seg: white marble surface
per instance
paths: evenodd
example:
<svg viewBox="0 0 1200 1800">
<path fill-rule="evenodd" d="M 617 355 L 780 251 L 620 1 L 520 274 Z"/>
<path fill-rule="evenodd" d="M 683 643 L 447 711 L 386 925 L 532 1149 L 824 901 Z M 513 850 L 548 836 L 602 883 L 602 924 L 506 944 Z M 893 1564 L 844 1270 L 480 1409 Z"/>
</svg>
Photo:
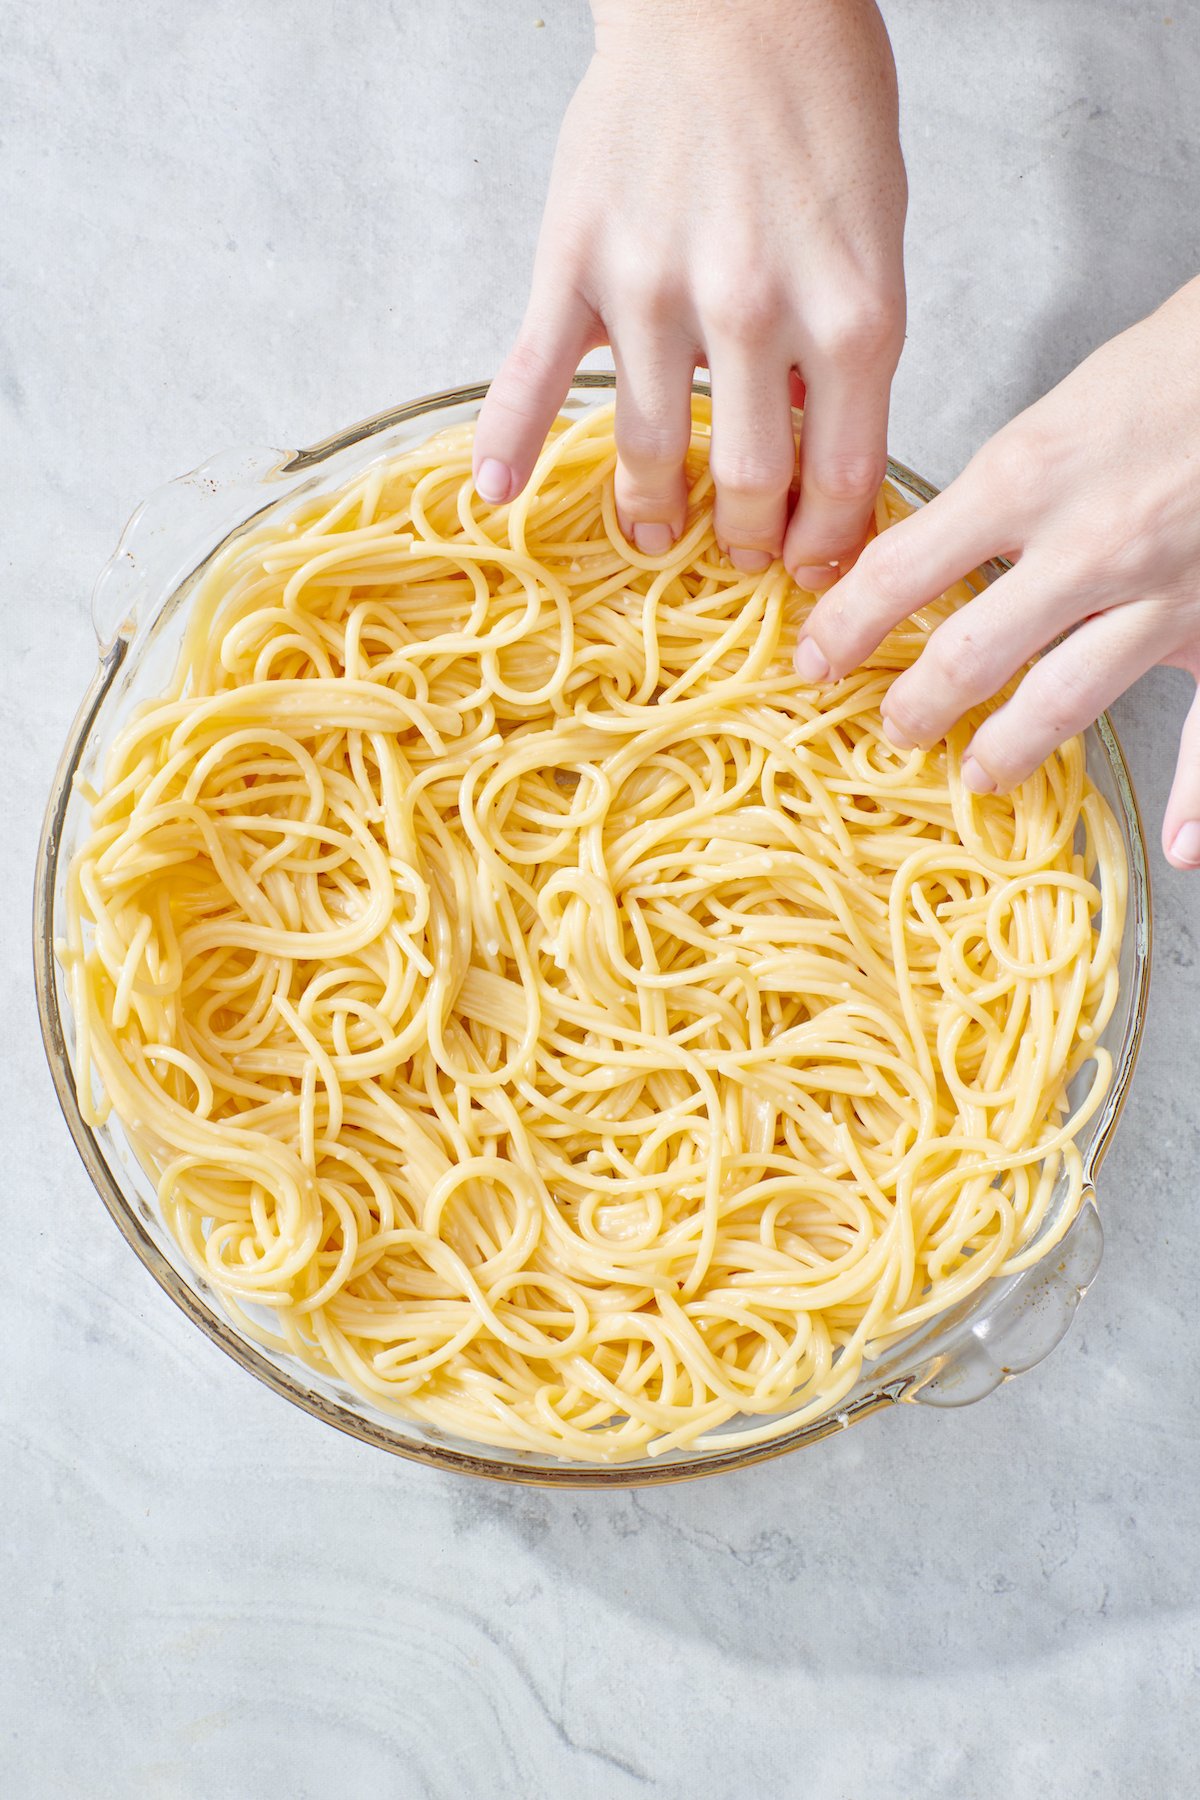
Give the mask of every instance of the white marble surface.
<svg viewBox="0 0 1200 1800">
<path fill-rule="evenodd" d="M 127 1252 L 93 1194 L 57 1114 L 38 1040 L 29 969 L 27 900 L 37 829 L 54 759 L 91 666 L 88 588 L 134 501 L 164 479 L 229 443 L 301 443 L 397 399 L 493 370 L 517 317 L 556 119 L 586 48 L 580 0 L 214 0 L 214 4 L 10 0 L 0 15 L 0 547 L 6 652 L 0 667 L 0 846 L 9 905 L 0 924 L 7 1120 L 0 1179 L 6 1228 L 0 1266 L 0 1494 L 0 1790 L 8 1799 L 430 1797 L 908 1800 L 1182 1797 L 1199 1791 L 1200 1437 L 1195 1248 L 1200 1222 L 1200 884 L 1155 865 L 1159 953 L 1141 1073 L 1104 1181 L 1107 1259 L 1074 1333 L 1041 1370 L 960 1415 L 900 1409 L 820 1448 L 728 1479 L 642 1495 L 557 1495 L 453 1481 L 344 1441 L 259 1388 L 187 1325 Z M 912 183 L 910 342 L 897 391 L 893 448 L 936 480 L 1081 353 L 1200 267 L 1200 21 L 1193 0 L 892 0 Z M 1117 710 L 1148 818 L 1161 815 L 1187 684 L 1155 674 Z"/>
</svg>

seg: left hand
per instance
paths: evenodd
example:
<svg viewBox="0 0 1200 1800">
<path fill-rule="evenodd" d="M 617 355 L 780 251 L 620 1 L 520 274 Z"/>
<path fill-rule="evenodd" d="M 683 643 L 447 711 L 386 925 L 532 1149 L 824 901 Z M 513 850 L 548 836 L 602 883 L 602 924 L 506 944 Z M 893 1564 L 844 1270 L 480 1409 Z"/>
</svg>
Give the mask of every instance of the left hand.
<svg viewBox="0 0 1200 1800">
<path fill-rule="evenodd" d="M 797 670 L 807 681 L 829 680 L 849 671 L 873 651 L 890 629 L 989 558 L 1008 555 L 1016 566 L 938 627 L 917 661 L 895 680 L 884 703 L 884 728 L 899 747 L 933 744 L 973 707 L 992 697 L 1035 655 L 1014 694 L 978 727 L 963 757 L 963 783 L 978 793 L 1008 790 L 1030 775 L 1060 742 L 1085 728 L 1152 665 L 1172 664 L 1200 679 L 1200 284 L 1197 279 L 1143 321 L 1098 350 L 1049 394 L 998 433 L 941 496 L 870 543 L 855 567 L 815 604 L 796 651 Z M 1176 868 L 1200 870 L 1200 695 L 1183 726 L 1175 778 L 1164 821 L 1163 850 Z"/>
</svg>

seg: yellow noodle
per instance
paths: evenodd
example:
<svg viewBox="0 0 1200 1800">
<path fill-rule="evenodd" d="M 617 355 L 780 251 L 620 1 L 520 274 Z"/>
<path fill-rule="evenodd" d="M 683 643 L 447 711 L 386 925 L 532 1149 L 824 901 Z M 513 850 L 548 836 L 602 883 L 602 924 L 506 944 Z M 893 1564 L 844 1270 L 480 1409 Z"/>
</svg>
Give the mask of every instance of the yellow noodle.
<svg viewBox="0 0 1200 1800">
<path fill-rule="evenodd" d="M 622 538 L 614 510 L 612 410 L 557 426 L 525 496 L 491 509 L 472 493 L 469 432 L 448 433 L 232 540 L 202 578 L 171 690 L 133 716 L 112 748 L 87 839 L 71 861 L 66 965 L 78 1032 L 80 1104 L 91 1121 L 116 1113 L 183 1247 L 249 1335 L 344 1381 L 377 1405 L 466 1439 L 594 1463 L 773 1437 L 838 1405 L 878 1353 L 982 1284 L 1044 1256 L 1077 1214 L 1083 1174 L 1074 1136 L 1106 1092 L 1111 1058 L 1096 1042 L 1114 1005 L 1127 878 L 1120 836 L 1073 739 L 1011 797 L 973 798 L 959 770 L 976 715 L 931 752 L 895 752 L 880 730 L 880 698 L 967 585 L 892 633 L 865 666 L 825 692 L 798 685 L 787 657 L 808 601 L 778 565 L 754 578 L 733 571 L 713 541 L 707 404 L 696 401 L 688 531 L 667 558 L 646 558 Z M 1066 1085 L 1087 1064 L 1086 1095 L 1071 1114 Z M 885 487 L 878 529 L 906 510 Z"/>
</svg>

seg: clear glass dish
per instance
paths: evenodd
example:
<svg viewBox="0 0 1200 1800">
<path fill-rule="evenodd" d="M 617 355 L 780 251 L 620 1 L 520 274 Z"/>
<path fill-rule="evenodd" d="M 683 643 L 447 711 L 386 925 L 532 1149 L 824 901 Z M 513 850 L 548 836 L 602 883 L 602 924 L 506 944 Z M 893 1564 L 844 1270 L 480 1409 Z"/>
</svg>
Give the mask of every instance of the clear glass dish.
<svg viewBox="0 0 1200 1800">
<path fill-rule="evenodd" d="M 52 946 L 63 932 L 64 874 L 89 812 L 79 783 L 95 777 L 115 732 L 136 702 L 160 692 L 174 664 L 189 594 L 214 551 L 269 510 L 341 485 L 366 465 L 477 416 L 486 388 L 481 384 L 432 395 L 372 418 L 308 449 L 227 452 L 155 493 L 136 511 L 96 586 L 92 611 L 101 656 L 56 770 L 40 843 L 35 886 L 34 962 L 43 1039 L 61 1108 L 88 1173 L 127 1243 L 171 1299 L 235 1361 L 277 1393 L 337 1429 L 398 1455 L 462 1473 L 543 1485 L 597 1487 L 658 1483 L 712 1474 L 783 1454 L 827 1436 L 899 1401 L 947 1408 L 973 1402 L 1042 1360 L 1062 1337 L 1099 1265 L 1103 1242 L 1094 1184 L 1131 1083 L 1143 1024 L 1150 971 L 1151 917 L 1147 862 L 1141 822 L 1124 755 L 1106 717 L 1087 733 L 1087 769 L 1119 820 L 1130 870 L 1129 910 L 1121 951 L 1121 994 L 1103 1039 L 1114 1054 L 1114 1078 L 1104 1104 L 1083 1130 L 1085 1201 L 1058 1249 L 1023 1274 L 996 1280 L 889 1351 L 833 1413 L 759 1446 L 672 1453 L 604 1468 L 472 1444 L 381 1411 L 340 1383 L 245 1340 L 227 1318 L 213 1289 L 189 1264 L 159 1215 L 153 1184 L 136 1163 L 116 1121 L 94 1131 L 83 1120 L 76 1099 L 72 1019 Z M 608 400 L 614 382 L 610 373 L 580 373 L 565 405 L 571 415 Z M 914 505 L 927 503 L 936 490 L 899 464 L 889 463 L 889 478 Z"/>
</svg>

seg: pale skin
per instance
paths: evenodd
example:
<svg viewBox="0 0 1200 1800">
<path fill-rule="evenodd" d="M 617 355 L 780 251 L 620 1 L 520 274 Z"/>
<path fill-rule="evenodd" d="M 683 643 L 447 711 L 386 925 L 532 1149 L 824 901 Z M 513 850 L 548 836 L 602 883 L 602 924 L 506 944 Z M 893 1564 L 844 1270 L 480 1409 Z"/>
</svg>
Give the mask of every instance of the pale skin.
<svg viewBox="0 0 1200 1800">
<path fill-rule="evenodd" d="M 977 729 L 963 760 L 964 781 L 978 792 L 1007 791 L 1158 662 L 1183 667 L 1200 683 L 1200 279 L 1102 349 L 983 447 L 940 498 L 863 549 L 885 460 L 888 397 L 905 330 L 902 246 L 906 194 L 890 44 L 873 0 L 594 0 L 597 50 L 563 122 L 523 326 L 480 415 L 475 454 L 476 488 L 495 504 L 521 491 L 582 355 L 608 342 L 617 369 L 618 519 L 643 554 L 665 555 L 683 527 L 691 376 L 698 365 L 711 371 L 717 538 L 737 568 L 754 572 L 781 555 L 798 584 L 821 594 L 796 648 L 797 671 L 813 684 L 839 678 L 871 652 L 891 627 L 991 556 L 1008 556 L 1016 566 L 941 626 L 886 697 L 883 725 L 898 746 L 930 745 L 1042 651 L 1011 697 Z M 1200 869 L 1200 698 L 1184 723 L 1176 773 L 1163 824 L 1163 851 L 1177 869 Z M 790 407 L 801 397 L 806 405 L 797 469 Z"/>
<path fill-rule="evenodd" d="M 1029 659 L 1043 651 L 1012 694 L 977 730 L 964 755 L 963 780 L 978 793 L 1008 790 L 1029 775 L 1060 741 L 1083 729 L 1149 668 L 1162 663 L 1184 668 L 1200 683 L 1200 278 L 1150 316 L 1099 349 L 1047 395 L 992 438 L 937 500 L 871 543 L 852 570 L 817 601 L 796 651 L 797 670 L 818 682 L 848 671 L 870 653 L 891 627 L 989 557 L 1006 554 L 1016 566 L 936 630 L 918 661 L 894 682 L 884 703 L 884 726 L 898 746 L 933 744 L 971 707 L 994 696 Z M 1163 823 L 1163 852 L 1178 869 L 1200 869 L 1200 701 L 1196 697 L 1183 726 L 1175 777 Z"/>
<path fill-rule="evenodd" d="M 495 379 L 477 429 L 476 484 L 485 499 L 504 501 L 523 486 L 582 355 L 600 343 L 611 344 L 617 371 L 618 509 L 623 528 L 645 554 L 664 554 L 683 527 L 692 371 L 703 363 L 711 373 L 717 534 L 738 568 L 763 569 L 785 548 L 791 566 L 822 580 L 861 546 L 885 463 L 888 396 L 905 329 L 902 242 L 906 196 L 891 48 L 873 0 L 595 0 L 596 52 L 565 117 L 552 174 L 528 307 L 515 347 Z M 795 370 L 806 385 L 808 410 L 797 507 L 788 505 L 796 462 L 791 411 Z"/>
</svg>

